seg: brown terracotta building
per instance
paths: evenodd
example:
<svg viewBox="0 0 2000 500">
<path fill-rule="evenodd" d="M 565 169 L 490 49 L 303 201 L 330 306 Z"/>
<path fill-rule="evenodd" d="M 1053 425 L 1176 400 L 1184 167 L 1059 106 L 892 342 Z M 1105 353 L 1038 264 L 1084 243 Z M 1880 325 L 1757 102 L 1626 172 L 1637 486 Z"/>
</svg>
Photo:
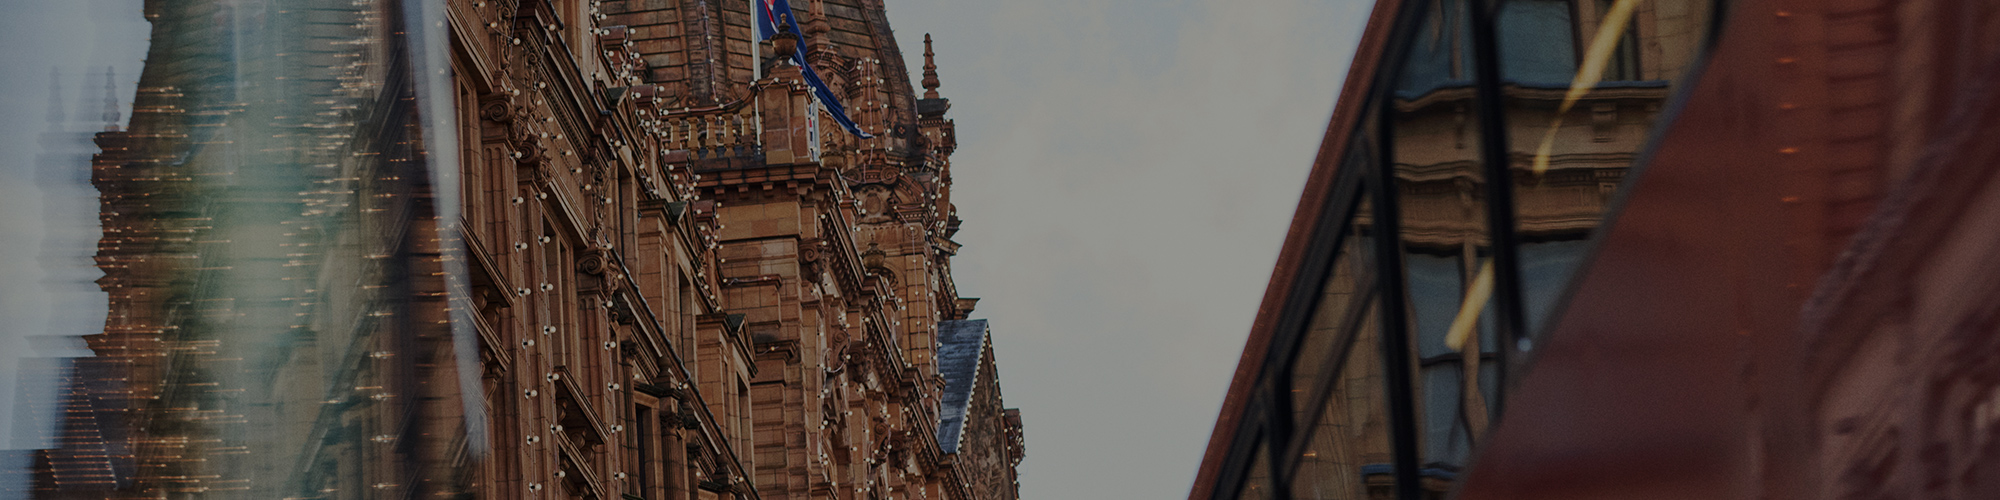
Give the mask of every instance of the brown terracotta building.
<svg viewBox="0 0 2000 500">
<path fill-rule="evenodd" d="M 949 273 L 959 222 L 950 200 L 954 130 L 927 42 L 922 97 L 914 90 L 879 0 L 812 0 L 795 6 L 806 32 L 798 45 L 871 139 L 840 129 L 773 43 L 751 40 L 751 0 L 451 0 L 446 3 L 265 1 L 146 2 L 154 38 L 129 129 L 100 134 L 94 181 L 103 193 L 105 235 L 98 258 L 114 311 L 63 401 L 71 432 L 89 424 L 98 442 L 65 444 L 67 458 L 88 450 L 89 480 L 44 459 L 34 487 L 42 498 L 153 498 L 183 495 L 255 498 L 345 498 L 450 495 L 496 498 L 665 499 L 1016 499 L 1022 420 L 1002 400 L 986 321 L 967 319 L 978 299 L 960 298 Z"/>
</svg>

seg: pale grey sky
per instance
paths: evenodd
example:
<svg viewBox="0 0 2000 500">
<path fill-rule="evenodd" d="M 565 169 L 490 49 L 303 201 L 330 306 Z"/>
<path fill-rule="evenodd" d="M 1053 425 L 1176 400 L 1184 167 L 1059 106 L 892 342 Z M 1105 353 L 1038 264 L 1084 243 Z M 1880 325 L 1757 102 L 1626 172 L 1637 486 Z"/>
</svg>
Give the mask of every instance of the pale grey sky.
<svg viewBox="0 0 2000 500">
<path fill-rule="evenodd" d="M 95 334 L 103 329 L 106 298 L 91 281 L 101 275 L 90 260 L 99 234 L 96 226 L 97 192 L 86 181 L 89 154 L 96 152 L 89 135 L 103 128 L 106 69 L 115 67 L 121 117 L 128 117 L 150 29 L 140 12 L 141 0 L 35 0 L 8 3 L 7 15 L 0 17 L 0 69 L 0 87 L 10 91 L 0 94 L 0 152 L 0 198 L 0 248 L 0 328 L 0 432 L 7 432 L 0 449 L 36 446 L 49 429 L 16 428 L 15 400 L 23 395 L 42 398 L 54 393 L 52 387 L 17 388 L 16 367 L 22 358 L 87 354 L 79 339 L 61 336 Z M 52 127 L 49 121 L 51 97 L 60 97 L 63 123 Z M 61 87 L 60 96 L 51 96 L 51 72 Z"/>
<path fill-rule="evenodd" d="M 1023 409 L 1027 455 L 1022 467 L 1023 497 L 1041 500 L 1185 498 L 1351 56 L 1372 2 L 1357 0 L 890 0 L 889 14 L 913 73 L 920 73 L 923 33 L 934 36 L 944 96 L 952 99 L 960 146 L 954 157 L 954 200 L 966 225 L 955 238 L 966 246 L 953 262 L 960 293 L 983 298 L 974 316 L 991 319 L 1006 403 Z"/>
</svg>

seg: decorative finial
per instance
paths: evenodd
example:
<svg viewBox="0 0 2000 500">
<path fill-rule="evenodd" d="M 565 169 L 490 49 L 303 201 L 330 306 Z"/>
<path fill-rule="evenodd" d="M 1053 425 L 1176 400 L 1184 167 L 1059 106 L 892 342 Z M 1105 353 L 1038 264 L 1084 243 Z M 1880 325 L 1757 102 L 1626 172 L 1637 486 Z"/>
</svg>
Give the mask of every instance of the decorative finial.
<svg viewBox="0 0 2000 500">
<path fill-rule="evenodd" d="M 929 99 L 937 99 L 941 97 L 937 91 L 940 84 L 934 60 L 934 53 L 932 49 L 932 37 L 926 32 L 924 40 L 925 47 L 924 52 L 925 63 L 923 67 L 924 71 L 924 77 L 921 83 L 926 90 L 924 98 Z"/>
</svg>

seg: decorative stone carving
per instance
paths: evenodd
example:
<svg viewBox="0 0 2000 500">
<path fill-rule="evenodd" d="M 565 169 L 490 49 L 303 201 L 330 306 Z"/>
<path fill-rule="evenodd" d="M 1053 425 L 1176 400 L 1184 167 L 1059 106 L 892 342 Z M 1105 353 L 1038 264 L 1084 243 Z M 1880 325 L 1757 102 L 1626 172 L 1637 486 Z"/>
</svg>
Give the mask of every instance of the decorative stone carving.
<svg viewBox="0 0 2000 500">
<path fill-rule="evenodd" d="M 597 275 L 602 275 L 612 271 L 615 265 L 611 263 L 606 252 L 602 251 L 592 251 L 584 253 L 579 259 L 577 270 L 583 273 Z"/>
<path fill-rule="evenodd" d="M 809 281 L 818 282 L 824 269 L 822 258 L 823 253 L 827 251 L 828 243 L 822 239 L 812 238 L 799 240 L 798 257 L 803 270 L 802 274 L 807 277 Z"/>
<path fill-rule="evenodd" d="M 480 112 L 483 119 L 504 123 L 511 123 L 515 117 L 515 107 L 511 96 L 504 94 L 499 94 L 482 99 Z"/>
</svg>

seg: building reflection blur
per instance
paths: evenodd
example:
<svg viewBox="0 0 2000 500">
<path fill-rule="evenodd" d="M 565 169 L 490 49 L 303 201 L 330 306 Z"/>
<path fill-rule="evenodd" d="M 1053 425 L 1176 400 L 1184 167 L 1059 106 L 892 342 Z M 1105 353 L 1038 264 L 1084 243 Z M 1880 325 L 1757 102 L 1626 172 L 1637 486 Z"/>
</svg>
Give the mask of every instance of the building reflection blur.
<svg viewBox="0 0 2000 500">
<path fill-rule="evenodd" d="M 1466 0 L 1380 2 L 1341 100 L 1293 231 L 1312 235 L 1290 241 L 1246 359 L 1255 377 L 1234 382 L 1192 498 L 1261 498 L 1273 491 L 1296 499 L 1441 498 L 1455 486 L 1480 441 L 1502 412 L 1508 359 L 1522 354 L 1514 341 L 1540 329 L 1588 251 L 1588 240 L 1649 136 L 1666 101 L 1706 43 L 1712 1 L 1506 0 L 1486 14 Z M 1621 3 L 1636 5 L 1623 25 L 1603 30 L 1607 15 Z M 1591 43 L 1607 32 L 1615 42 L 1592 54 Z M 1601 78 L 1589 78 L 1593 54 L 1603 68 Z"/>
<path fill-rule="evenodd" d="M 408 75 L 393 41 L 398 13 L 388 3 L 148 2 L 143 13 L 152 25 L 152 41 L 128 128 L 99 133 L 91 177 L 101 193 L 103 232 L 96 259 L 112 309 L 103 333 L 84 337 L 96 357 L 80 358 L 62 390 L 57 446 L 37 463 L 36 498 L 289 497 L 457 494 L 467 487 L 446 452 L 466 439 L 449 327 L 445 329 L 441 249 L 417 139 L 421 135 L 407 97 Z"/>
<path fill-rule="evenodd" d="M 99 215 L 96 262 L 111 306 L 104 332 L 83 338 L 95 356 L 23 362 L 27 389 L 51 392 L 21 414 L 57 416 L 31 458 L 29 469 L 0 471 L 38 498 L 507 498 L 745 500 L 768 498 L 1015 499 L 1023 453 L 1021 411 L 1005 407 L 988 323 L 968 317 L 979 299 L 960 297 L 949 271 L 960 223 L 950 199 L 955 129 L 927 37 L 921 95 L 914 89 L 880 1 L 801 1 L 801 29 L 785 48 L 807 58 L 765 57 L 779 47 L 749 34 L 762 1 L 476 1 L 157 0 L 119 14 L 153 26 L 129 126 L 106 130 L 51 168 L 90 180 L 102 196 L 75 216 Z M 817 67 L 866 133 L 851 133 L 832 122 L 835 106 L 804 84 L 800 61 Z"/>
</svg>

